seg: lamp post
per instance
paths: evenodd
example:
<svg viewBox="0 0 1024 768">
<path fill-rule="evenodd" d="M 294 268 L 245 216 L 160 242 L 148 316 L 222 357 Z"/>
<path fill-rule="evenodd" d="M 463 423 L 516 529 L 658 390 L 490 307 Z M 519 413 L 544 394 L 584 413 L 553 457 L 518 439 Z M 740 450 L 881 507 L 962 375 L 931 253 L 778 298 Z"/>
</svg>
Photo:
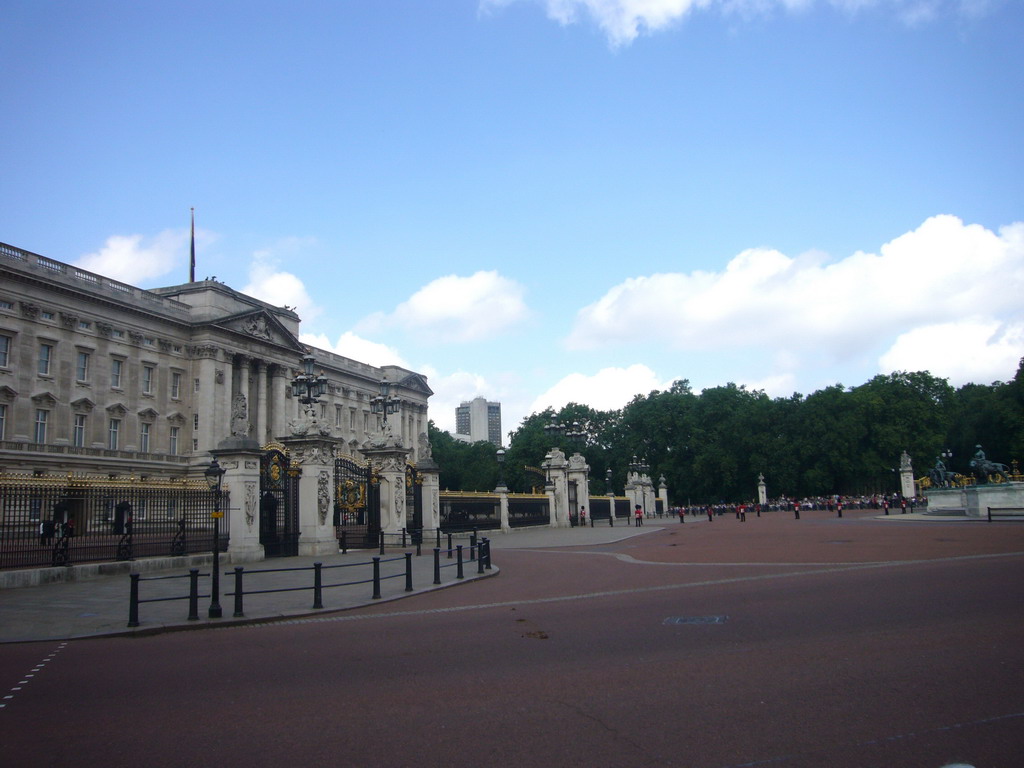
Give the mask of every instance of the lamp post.
<svg viewBox="0 0 1024 768">
<path fill-rule="evenodd" d="M 314 418 L 313 406 L 320 402 L 319 397 L 327 392 L 327 380 L 322 371 L 318 377 L 314 373 L 315 357 L 308 353 L 302 357 L 303 372 L 295 375 L 291 383 L 292 393 L 305 408 L 308 415 Z"/>
<path fill-rule="evenodd" d="M 225 471 L 219 464 L 215 456 L 203 474 L 213 495 L 214 510 L 211 515 L 214 523 L 213 536 L 213 561 L 211 587 L 211 600 L 208 612 L 209 618 L 219 618 L 223 615 L 219 600 L 219 524 L 223 514 L 221 507 L 222 481 Z"/>
<path fill-rule="evenodd" d="M 371 402 L 371 412 L 382 417 L 382 431 L 386 433 L 388 430 L 388 425 L 387 418 L 389 414 L 397 413 L 401 405 L 401 400 L 390 396 L 391 385 L 386 376 L 384 376 L 379 383 L 379 396 L 375 397 Z"/>
<path fill-rule="evenodd" d="M 550 423 L 544 426 L 544 430 L 554 444 L 554 447 L 557 448 L 557 440 L 566 432 L 566 426 L 558 422 L 557 418 L 553 413 Z"/>
<path fill-rule="evenodd" d="M 566 438 L 568 439 L 573 447 L 578 449 L 582 443 L 583 444 L 587 434 L 582 428 L 578 421 L 574 421 L 569 429 L 565 433 Z"/>
<path fill-rule="evenodd" d="M 499 474 L 499 478 L 496 490 L 498 492 L 505 492 L 508 490 L 505 482 L 504 475 L 505 450 L 503 448 L 499 448 L 496 452 L 496 457 L 498 465 Z"/>
<path fill-rule="evenodd" d="M 612 485 L 612 471 L 610 467 L 606 471 L 606 491 L 608 496 L 609 510 L 610 515 L 609 520 L 610 526 L 614 527 L 615 505 L 614 493 Z"/>
</svg>

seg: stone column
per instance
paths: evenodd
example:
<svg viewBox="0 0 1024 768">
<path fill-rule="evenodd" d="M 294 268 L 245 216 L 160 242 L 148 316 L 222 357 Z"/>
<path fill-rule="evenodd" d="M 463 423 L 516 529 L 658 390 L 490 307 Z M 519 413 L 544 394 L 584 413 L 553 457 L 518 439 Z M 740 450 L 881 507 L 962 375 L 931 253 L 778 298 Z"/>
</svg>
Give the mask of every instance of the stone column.
<svg viewBox="0 0 1024 768">
<path fill-rule="evenodd" d="M 225 471 L 223 487 L 230 492 L 228 508 L 222 508 L 228 521 L 229 535 L 228 554 L 232 563 L 243 563 L 264 560 L 264 549 L 259 540 L 258 500 L 259 496 L 260 449 L 254 440 L 230 438 L 221 442 L 217 450 L 211 451 Z"/>
<path fill-rule="evenodd" d="M 208 346 L 200 346 L 193 349 L 193 356 L 199 360 L 195 374 L 199 381 L 199 389 L 194 394 L 193 406 L 194 414 L 198 415 L 198 430 L 191 435 L 197 439 L 198 450 L 200 454 L 210 451 L 226 433 L 215 436 L 219 401 L 217 397 L 217 376 L 216 347 Z"/>
<path fill-rule="evenodd" d="M 763 506 L 767 505 L 767 495 L 766 486 L 763 474 L 759 474 L 758 483 L 758 502 Z"/>
<path fill-rule="evenodd" d="M 232 400 L 235 391 L 233 355 L 229 350 L 223 350 L 224 359 L 223 366 L 218 377 L 218 385 L 220 389 L 218 393 L 218 410 L 215 434 L 218 439 L 231 435 Z"/>
<path fill-rule="evenodd" d="M 262 445 L 268 441 L 267 434 L 267 415 L 268 411 L 267 394 L 267 362 L 260 360 L 256 363 L 257 375 L 256 412 L 256 426 L 255 439 Z"/>
<path fill-rule="evenodd" d="M 286 435 L 288 419 L 287 414 L 287 406 L 290 401 L 287 397 L 287 370 L 279 365 L 274 365 L 270 374 L 270 386 L 269 401 L 271 405 L 270 412 L 270 438 L 277 441 Z"/>
<path fill-rule="evenodd" d="M 334 478 L 334 459 L 337 441 L 332 438 L 316 435 L 306 437 L 288 437 L 281 441 L 287 446 L 290 459 L 299 465 L 302 471 L 299 481 L 299 556 L 319 556 L 337 554 L 339 549 L 336 531 L 333 524 Z"/>
<path fill-rule="evenodd" d="M 370 447 L 364 447 L 361 451 L 366 458 L 371 461 L 380 480 L 380 519 L 382 533 L 399 533 L 406 525 L 406 510 L 405 506 L 406 496 L 405 485 L 406 463 L 410 450 L 393 443 L 384 446 L 378 443 Z"/>
</svg>

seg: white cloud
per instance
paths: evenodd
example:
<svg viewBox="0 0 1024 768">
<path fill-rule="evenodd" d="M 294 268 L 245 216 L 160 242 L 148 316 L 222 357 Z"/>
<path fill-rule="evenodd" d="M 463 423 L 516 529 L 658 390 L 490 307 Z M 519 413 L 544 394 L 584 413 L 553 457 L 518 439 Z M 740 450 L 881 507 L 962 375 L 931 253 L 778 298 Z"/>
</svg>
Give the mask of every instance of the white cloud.
<svg viewBox="0 0 1024 768">
<path fill-rule="evenodd" d="M 861 358 L 919 328 L 971 320 L 992 329 L 1002 324 L 1011 329 L 1024 321 L 1024 223 L 1017 223 L 993 232 L 978 225 L 966 225 L 953 216 L 937 216 L 881 247 L 878 254 L 859 252 L 833 263 L 813 252 L 795 258 L 767 249 L 748 250 L 733 258 L 723 271 L 663 274 L 632 278 L 612 288 L 596 302 L 580 310 L 566 344 L 571 349 L 596 349 L 615 344 L 636 344 L 638 340 L 684 350 L 732 351 L 745 350 L 769 352 L 778 360 L 814 359 L 818 365 Z M 965 370 L 976 369 L 984 381 L 990 376 L 990 366 L 970 347 L 949 345 L 929 363 L 942 358 L 948 367 L 958 360 Z M 992 354 L 1005 357 L 1024 353 L 1012 333 L 1002 333 Z M 790 372 L 782 366 L 764 375 L 777 376 Z"/>
<path fill-rule="evenodd" d="M 82 269 L 133 285 L 139 285 L 154 278 L 161 277 L 179 267 L 183 270 L 178 282 L 184 283 L 188 281 L 187 252 L 189 230 L 166 230 L 147 240 L 142 234 L 110 236 L 101 249 L 83 256 L 73 263 Z"/>
<path fill-rule="evenodd" d="M 524 290 L 520 284 L 493 271 L 480 271 L 468 277 L 450 275 L 436 279 L 420 289 L 388 315 L 379 313 L 363 320 L 356 330 L 369 331 L 390 327 L 398 327 L 419 337 L 433 341 L 462 343 L 490 339 L 527 319 L 530 315 L 523 299 Z"/>
<path fill-rule="evenodd" d="M 240 291 L 276 306 L 289 306 L 295 308 L 302 320 L 307 322 L 312 320 L 321 313 L 321 309 L 317 306 L 308 293 L 302 280 L 292 273 L 280 270 L 278 257 L 268 249 L 254 253 L 249 273 L 249 283 Z M 291 240 L 283 242 L 275 248 L 275 252 L 293 252 L 303 241 Z"/>
<path fill-rule="evenodd" d="M 409 369 L 409 365 L 394 348 L 362 338 L 351 332 L 344 332 L 333 345 L 325 334 L 300 334 L 300 341 L 305 344 L 332 352 L 355 361 L 378 367 L 389 365 L 395 365 Z"/>
<path fill-rule="evenodd" d="M 724 15 L 747 17 L 769 14 L 777 10 L 794 13 L 806 11 L 819 2 L 851 15 L 870 9 L 877 8 L 892 12 L 900 21 L 911 26 L 931 21 L 945 14 L 977 19 L 1003 0 L 535 0 L 543 6 L 548 17 L 562 25 L 576 24 L 583 17 L 588 18 L 602 30 L 612 47 L 628 46 L 641 34 L 661 31 L 681 21 L 694 11 L 717 10 Z M 482 10 L 509 5 L 518 0 L 481 0 L 480 6 Z"/>
<path fill-rule="evenodd" d="M 961 321 L 918 327 L 900 335 L 892 346 L 878 361 L 882 372 L 927 370 L 957 386 L 970 382 L 985 383 L 1012 378 L 1024 353 L 1024 323 L 1004 324 L 997 321 L 978 318 L 968 318 Z M 950 350 L 961 350 L 964 354 L 950 354 Z"/>
<path fill-rule="evenodd" d="M 672 384 L 660 381 L 654 371 L 642 364 L 635 364 L 625 368 L 614 367 L 602 369 L 590 376 L 579 373 L 569 374 L 534 400 L 529 409 L 532 414 L 550 407 L 557 410 L 571 402 L 587 405 L 597 410 L 614 410 L 623 407 L 636 395 L 667 388 Z"/>
<path fill-rule="evenodd" d="M 505 422 L 507 404 L 502 398 L 502 391 L 482 375 L 460 370 L 447 375 L 441 375 L 430 366 L 421 366 L 420 370 L 427 378 L 434 395 L 430 398 L 429 409 L 429 417 L 439 429 L 455 433 L 455 409 L 461 403 L 479 397 L 484 397 L 489 400 L 502 402 L 503 410 L 503 431 L 508 432 Z"/>
</svg>

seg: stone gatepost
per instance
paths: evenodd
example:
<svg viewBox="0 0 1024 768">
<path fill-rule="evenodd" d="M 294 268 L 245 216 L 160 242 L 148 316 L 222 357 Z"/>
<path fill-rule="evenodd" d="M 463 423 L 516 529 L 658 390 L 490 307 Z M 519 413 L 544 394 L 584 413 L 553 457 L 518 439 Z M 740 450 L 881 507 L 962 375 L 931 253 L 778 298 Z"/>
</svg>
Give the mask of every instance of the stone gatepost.
<svg viewBox="0 0 1024 768">
<path fill-rule="evenodd" d="M 422 491 L 423 519 L 422 524 L 424 529 L 436 531 L 440 526 L 439 474 L 441 469 L 433 459 L 428 437 L 426 433 L 421 433 L 419 437 L 419 460 L 415 466 L 422 480 Z"/>
<path fill-rule="evenodd" d="M 264 549 L 259 540 L 259 528 L 258 507 L 260 480 L 260 447 L 255 440 L 233 437 L 222 441 L 217 449 L 211 452 L 225 472 L 221 486 L 231 494 L 229 508 L 221 510 L 227 513 L 229 536 L 227 553 L 232 563 L 256 562 L 264 559 Z"/>
<path fill-rule="evenodd" d="M 509 509 L 508 488 L 502 483 L 496 490 L 499 496 L 499 506 L 500 528 L 503 533 L 509 533 L 511 529 L 509 521 Z"/>
<path fill-rule="evenodd" d="M 298 488 L 299 500 L 299 538 L 298 551 L 300 556 L 321 556 L 339 553 L 339 546 L 336 531 L 333 524 L 334 462 L 338 440 L 320 435 L 304 437 L 291 437 L 281 440 L 287 447 L 290 460 L 301 469 Z"/>
<path fill-rule="evenodd" d="M 662 501 L 663 510 L 667 513 L 669 508 L 666 479 L 663 474 L 659 479 L 659 483 L 657 495 L 657 498 Z"/>
<path fill-rule="evenodd" d="M 550 508 L 550 527 L 569 527 L 568 490 L 568 463 L 563 452 L 556 447 L 547 454 L 540 467 L 545 470 L 547 480 L 545 491 L 548 495 Z"/>
<path fill-rule="evenodd" d="M 767 505 L 767 494 L 766 485 L 763 474 L 764 473 L 759 474 L 757 489 L 758 489 L 758 502 L 762 507 Z"/>
<path fill-rule="evenodd" d="M 373 470 L 379 479 L 380 507 L 380 520 L 382 533 L 400 533 L 406 526 L 406 491 L 405 487 L 406 465 L 410 450 L 396 444 L 387 448 L 377 445 L 364 447 L 361 452 L 373 464 Z"/>
<path fill-rule="evenodd" d="M 903 451 L 901 455 L 900 464 L 900 471 L 901 493 L 904 498 L 914 498 L 916 495 L 916 488 L 914 478 L 911 458 L 907 452 Z"/>
<path fill-rule="evenodd" d="M 592 512 L 589 508 L 589 468 L 583 455 L 578 452 L 572 455 L 568 460 L 567 471 L 567 485 L 575 482 L 577 490 L 577 504 L 588 508 L 588 517 Z M 579 510 L 569 510 L 571 514 Z"/>
</svg>

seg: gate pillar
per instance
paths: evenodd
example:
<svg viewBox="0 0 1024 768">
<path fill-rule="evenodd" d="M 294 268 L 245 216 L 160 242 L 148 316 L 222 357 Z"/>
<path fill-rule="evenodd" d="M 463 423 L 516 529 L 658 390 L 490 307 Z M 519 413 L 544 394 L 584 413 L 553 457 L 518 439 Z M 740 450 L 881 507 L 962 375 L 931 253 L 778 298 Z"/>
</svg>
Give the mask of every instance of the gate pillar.
<svg viewBox="0 0 1024 768">
<path fill-rule="evenodd" d="M 422 499 L 423 529 L 428 530 L 437 530 L 440 526 L 439 474 L 441 469 L 433 458 L 427 434 L 422 432 L 419 437 L 419 460 L 416 467 L 422 479 Z"/>
<path fill-rule="evenodd" d="M 324 437 L 289 437 L 282 441 L 288 448 L 289 455 L 294 463 L 298 463 L 302 471 L 299 483 L 299 536 L 298 552 L 300 556 L 319 556 L 339 553 L 339 549 L 336 530 L 333 524 L 334 457 L 337 440 Z"/>
<path fill-rule="evenodd" d="M 226 511 L 228 518 L 229 542 L 227 552 L 232 563 L 254 562 L 264 560 L 264 549 L 259 540 L 258 513 L 260 450 L 255 441 L 229 440 L 221 441 L 219 449 L 211 451 L 225 471 L 223 487 L 230 492 L 230 507 Z"/>
<path fill-rule="evenodd" d="M 545 491 L 549 498 L 550 520 L 550 527 L 569 527 L 568 464 L 564 453 L 556 447 L 547 454 L 541 468 L 545 470 L 547 482 L 545 487 Z"/>
<path fill-rule="evenodd" d="M 365 447 L 360 452 L 373 464 L 373 469 L 380 481 L 379 489 L 380 497 L 380 521 L 382 533 L 399 533 L 406 525 L 406 511 L 405 506 L 406 496 L 405 483 L 407 458 L 411 451 L 396 445 Z"/>
<path fill-rule="evenodd" d="M 587 507 L 589 503 L 589 466 L 581 453 L 577 452 L 568 459 L 567 472 L 567 482 L 576 484 L 577 492 L 576 509 L 569 509 L 570 514 L 578 514 L 580 506 Z M 588 517 L 592 511 L 587 509 Z"/>
</svg>

